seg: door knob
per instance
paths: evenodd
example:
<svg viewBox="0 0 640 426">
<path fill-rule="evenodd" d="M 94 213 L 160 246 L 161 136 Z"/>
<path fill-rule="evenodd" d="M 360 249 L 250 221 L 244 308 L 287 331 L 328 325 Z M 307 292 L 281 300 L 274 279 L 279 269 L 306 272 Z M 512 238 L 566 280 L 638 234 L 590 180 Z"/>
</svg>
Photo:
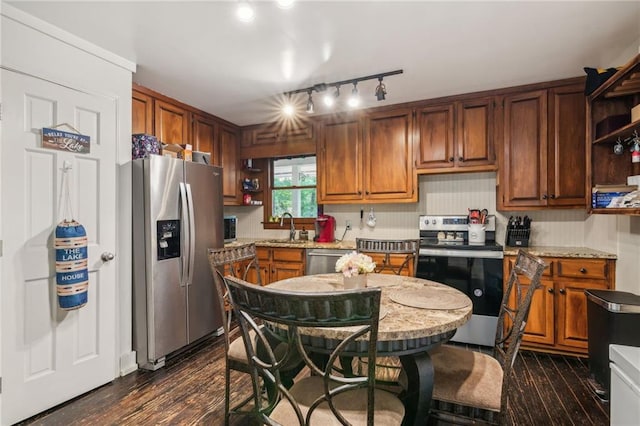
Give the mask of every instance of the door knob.
<svg viewBox="0 0 640 426">
<path fill-rule="evenodd" d="M 114 259 L 115 255 L 112 253 L 108 252 L 104 252 L 103 254 L 102 252 L 101 258 L 104 262 L 108 262 Z"/>
</svg>

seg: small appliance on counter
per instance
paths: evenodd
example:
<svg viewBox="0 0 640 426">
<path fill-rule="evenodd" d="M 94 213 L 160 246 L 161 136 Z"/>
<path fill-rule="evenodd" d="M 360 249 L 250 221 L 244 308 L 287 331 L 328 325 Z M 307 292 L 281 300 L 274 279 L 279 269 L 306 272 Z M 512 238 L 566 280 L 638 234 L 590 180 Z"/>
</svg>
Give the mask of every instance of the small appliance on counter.
<svg viewBox="0 0 640 426">
<path fill-rule="evenodd" d="M 334 217 L 329 215 L 319 215 L 315 222 L 315 235 L 314 240 L 317 242 L 335 242 L 335 237 L 336 221 Z"/>
<path fill-rule="evenodd" d="M 236 240 L 237 216 L 225 216 L 223 220 L 224 226 L 223 231 L 224 229 L 224 242 L 226 243 L 231 242 Z"/>
</svg>

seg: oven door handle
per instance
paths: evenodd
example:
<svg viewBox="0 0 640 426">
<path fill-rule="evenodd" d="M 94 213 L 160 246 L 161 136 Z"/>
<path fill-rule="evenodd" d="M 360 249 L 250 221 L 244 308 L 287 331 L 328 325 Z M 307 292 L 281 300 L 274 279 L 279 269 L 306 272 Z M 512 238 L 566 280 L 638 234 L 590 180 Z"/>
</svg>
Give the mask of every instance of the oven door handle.
<svg viewBox="0 0 640 426">
<path fill-rule="evenodd" d="M 498 259 L 503 259 L 504 255 L 503 250 L 462 250 L 440 249 L 419 248 L 419 256 L 446 257 L 469 258 Z"/>
</svg>

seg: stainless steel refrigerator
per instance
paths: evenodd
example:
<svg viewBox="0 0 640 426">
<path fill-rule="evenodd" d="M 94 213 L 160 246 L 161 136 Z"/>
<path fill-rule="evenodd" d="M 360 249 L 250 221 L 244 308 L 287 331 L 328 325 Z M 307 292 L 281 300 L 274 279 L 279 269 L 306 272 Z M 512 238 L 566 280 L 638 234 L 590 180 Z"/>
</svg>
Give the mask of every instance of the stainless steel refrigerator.
<svg viewBox="0 0 640 426">
<path fill-rule="evenodd" d="M 139 367 L 154 370 L 163 366 L 166 356 L 208 335 L 222 332 L 222 319 L 207 256 L 207 249 L 223 247 L 223 214 L 222 169 L 215 166 L 189 162 L 174 158 L 153 155 L 149 158 L 134 160 L 132 168 L 133 194 L 133 295 L 134 317 L 133 341 Z"/>
</svg>

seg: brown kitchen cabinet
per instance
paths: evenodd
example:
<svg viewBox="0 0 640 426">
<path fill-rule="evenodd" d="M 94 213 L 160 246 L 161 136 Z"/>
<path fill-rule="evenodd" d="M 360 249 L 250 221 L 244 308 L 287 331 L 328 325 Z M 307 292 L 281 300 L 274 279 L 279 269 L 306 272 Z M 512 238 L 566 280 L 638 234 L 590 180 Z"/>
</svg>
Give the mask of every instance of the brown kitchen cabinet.
<svg viewBox="0 0 640 426">
<path fill-rule="evenodd" d="M 535 350 L 583 355 L 588 354 L 587 307 L 587 301 L 584 291 L 588 289 L 614 289 L 615 277 L 615 259 L 549 258 L 542 258 L 549 266 L 545 271 L 541 280 L 541 287 L 535 291 L 521 346 Z M 505 278 L 509 274 L 515 260 L 515 256 L 505 256 L 504 269 Z"/>
<path fill-rule="evenodd" d="M 153 97 L 138 91 L 134 90 L 132 92 L 132 134 L 154 134 L 153 121 Z"/>
<path fill-rule="evenodd" d="M 220 150 L 220 164 L 223 168 L 223 196 L 225 205 L 241 205 L 241 200 L 240 183 L 239 166 L 240 162 L 239 157 L 239 138 L 237 129 L 227 125 L 220 125 L 218 133 Z"/>
<path fill-rule="evenodd" d="M 406 108 L 372 113 L 366 116 L 346 115 L 325 120 L 321 125 L 317 156 L 318 172 L 318 204 L 334 204 L 360 202 L 364 203 L 417 202 L 417 182 L 412 163 L 413 154 L 412 141 L 412 110 Z"/>
<path fill-rule="evenodd" d="M 238 172 L 239 128 L 219 118 L 156 92 L 145 87 L 134 84 L 132 92 L 132 125 L 133 133 L 144 133 L 155 135 L 161 143 L 186 144 L 191 144 L 193 150 L 211 153 L 211 163 L 223 167 L 223 188 L 225 205 L 241 205 L 240 180 Z"/>
<path fill-rule="evenodd" d="M 221 166 L 220 151 L 220 138 L 215 134 L 218 130 L 218 123 L 212 118 L 208 116 L 199 114 L 193 114 L 192 119 L 192 125 L 191 138 L 193 150 L 208 153 L 211 155 L 211 164 Z"/>
<path fill-rule="evenodd" d="M 363 172 L 364 164 L 363 119 L 355 115 L 341 116 L 329 119 L 323 122 L 320 130 L 317 151 L 317 195 L 319 204 L 340 203 L 346 203 L 363 199 Z"/>
<path fill-rule="evenodd" d="M 419 174 L 457 172 L 491 171 L 496 170 L 496 158 L 494 145 L 495 111 L 496 100 L 493 96 L 489 96 L 421 107 L 416 110 L 416 169 Z"/>
<path fill-rule="evenodd" d="M 640 163 L 632 163 L 628 144 L 623 145 L 625 149 L 623 155 L 616 155 L 613 151 L 613 147 L 618 140 L 628 143 L 636 131 L 640 135 L 640 120 L 599 133 L 596 132 L 597 124 L 608 118 L 613 116 L 630 114 L 631 109 L 640 104 L 640 55 L 637 55 L 614 75 L 593 92 L 587 99 L 586 148 L 588 159 L 587 163 L 588 167 L 587 191 L 591 191 L 592 187 L 596 185 L 625 185 L 629 176 L 640 174 Z M 592 208 L 589 202 L 590 213 L 619 214 L 640 215 L 640 209 L 634 208 Z"/>
<path fill-rule="evenodd" d="M 156 99 L 154 103 L 155 134 L 159 141 L 166 144 L 186 144 L 191 142 L 189 131 L 190 123 L 190 112 L 180 106 L 171 103 Z"/>
<path fill-rule="evenodd" d="M 498 210 L 512 210 L 544 208 L 585 208 L 587 200 L 587 195 L 584 184 L 586 177 L 586 156 L 583 146 L 585 135 L 583 130 L 585 115 L 584 83 L 578 78 L 578 82 L 521 93 L 506 94 L 503 99 L 502 153 L 499 170 L 498 203 Z"/>
<path fill-rule="evenodd" d="M 273 282 L 289 278 L 303 276 L 305 271 L 305 249 L 278 247 L 269 247 L 257 246 L 257 255 L 259 262 L 263 285 L 269 284 Z"/>
<path fill-rule="evenodd" d="M 263 158 L 285 156 L 314 155 L 316 148 L 316 126 L 313 120 L 298 120 L 292 121 L 287 120 L 278 122 L 248 126 L 242 128 L 241 147 L 243 158 Z"/>
<path fill-rule="evenodd" d="M 363 200 L 371 202 L 417 202 L 417 179 L 413 164 L 413 110 L 408 108 L 376 112 L 368 115 L 365 120 L 364 153 L 364 193 Z"/>
</svg>

